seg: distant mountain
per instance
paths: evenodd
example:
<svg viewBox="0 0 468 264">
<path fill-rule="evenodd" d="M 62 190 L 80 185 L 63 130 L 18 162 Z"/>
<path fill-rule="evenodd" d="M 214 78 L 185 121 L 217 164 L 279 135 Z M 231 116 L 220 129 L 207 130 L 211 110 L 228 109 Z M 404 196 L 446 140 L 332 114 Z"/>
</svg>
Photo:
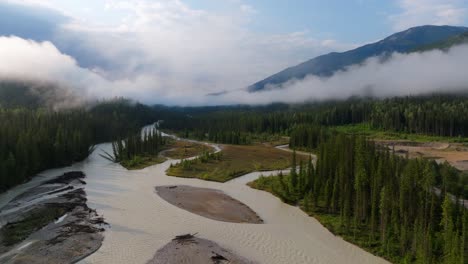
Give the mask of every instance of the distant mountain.
<svg viewBox="0 0 468 264">
<path fill-rule="evenodd" d="M 320 56 L 293 67 L 288 68 L 261 81 L 254 84 L 247 89 L 251 92 L 260 91 L 266 89 L 268 85 L 280 85 L 292 79 L 302 79 L 308 75 L 314 75 L 324 77 L 332 76 L 336 71 L 342 70 L 351 65 L 358 64 L 363 62 L 370 57 L 386 55 L 395 52 L 410 52 L 420 47 L 426 47 L 431 44 L 439 43 L 458 35 L 468 32 L 468 27 L 440 26 L 421 26 L 408 29 L 408 30 L 394 34 L 378 42 L 366 45 L 346 52 L 340 53 L 335 52 Z"/>
<path fill-rule="evenodd" d="M 450 37 L 448 39 L 435 43 L 427 45 L 421 46 L 413 50 L 415 52 L 422 52 L 436 49 L 443 50 L 447 50 L 452 47 L 458 45 L 464 44 L 468 44 L 468 32 L 464 33 Z"/>
</svg>

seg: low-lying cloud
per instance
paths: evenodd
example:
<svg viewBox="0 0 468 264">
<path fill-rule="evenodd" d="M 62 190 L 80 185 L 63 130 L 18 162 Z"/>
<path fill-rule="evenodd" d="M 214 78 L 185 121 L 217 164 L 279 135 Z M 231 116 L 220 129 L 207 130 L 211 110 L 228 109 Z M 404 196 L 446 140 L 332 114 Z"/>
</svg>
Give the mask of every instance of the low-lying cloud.
<svg viewBox="0 0 468 264">
<path fill-rule="evenodd" d="M 116 97 L 126 97 L 150 104 L 156 103 L 174 105 L 209 105 L 232 104 L 266 104 L 274 102 L 293 103 L 334 99 L 345 99 L 352 96 L 368 96 L 383 97 L 421 94 L 435 92 L 468 91 L 468 75 L 466 71 L 468 59 L 468 45 L 456 46 L 447 51 L 436 50 L 422 53 L 401 54 L 396 53 L 384 60 L 377 57 L 371 58 L 360 65 L 352 66 L 328 78 L 309 76 L 302 80 L 292 80 L 280 86 L 271 86 L 267 91 L 252 93 L 243 88 L 233 89 L 213 95 L 194 89 L 192 83 L 181 80 L 176 85 L 172 78 L 165 79 L 151 73 L 139 73 L 129 78 L 118 78 L 111 80 L 94 71 L 80 67 L 74 58 L 61 53 L 51 42 L 36 42 L 15 37 L 0 37 L 0 79 L 14 79 L 55 83 L 86 99 L 100 99 Z M 167 88 L 178 86 L 178 89 Z"/>
<path fill-rule="evenodd" d="M 5 76 L 13 75 L 36 79 L 40 76 L 47 80 L 52 79 L 80 90 L 84 96 L 104 97 L 125 96 L 148 103 L 185 104 L 215 103 L 203 96 L 221 91 L 230 91 L 245 87 L 271 73 L 300 62 L 305 58 L 352 47 L 332 40 L 315 39 L 307 32 L 294 32 L 282 34 L 274 34 L 254 32 L 249 25 L 255 14 L 253 9 L 247 7 L 243 1 L 228 1 L 226 11 L 196 10 L 180 0 L 169 0 L 107 1 L 105 15 L 118 14 L 122 21 L 96 25 L 61 13 L 51 17 L 65 17 L 68 19 L 50 19 L 49 13 L 60 12 L 52 9 L 44 16 L 47 6 L 37 6 L 35 1 L 19 1 L 13 0 L 6 3 L 0 1 L 0 7 L 8 7 L 10 11 L 1 19 L 8 22 L 0 25 L 0 34 L 15 32 L 17 24 L 35 23 L 35 35 L 25 31 L 17 38 L 6 36 L 0 44 L 3 54 L 10 54 L 9 59 L 14 61 L 13 65 L 2 58 L 0 75 Z M 28 16 L 21 16 L 26 21 L 17 21 L 18 11 L 26 7 Z M 31 3 L 18 6 L 15 2 Z"/>
<path fill-rule="evenodd" d="M 285 84 L 260 93 L 248 93 L 245 88 L 268 75 L 300 62 L 305 59 L 331 51 L 350 49 L 353 45 L 340 44 L 332 40 L 316 40 L 306 32 L 275 35 L 252 32 L 246 25 L 255 13 L 242 6 L 242 1 L 233 1 L 232 5 L 240 5 L 233 13 L 211 13 L 207 11 L 192 9 L 179 0 L 151 1 L 135 1 L 109 1 L 108 8 L 128 14 L 122 24 L 111 26 L 92 26 L 62 14 L 56 14 L 52 24 L 47 22 L 50 14 L 59 11 L 49 10 L 44 16 L 44 7 L 40 7 L 41 12 L 34 12 L 35 5 L 28 5 L 27 17 L 39 16 L 24 24 L 35 22 L 45 35 L 28 37 L 29 32 L 23 32 L 22 37 L 8 36 L 0 37 L 0 79 L 53 83 L 65 88 L 72 94 L 80 95 L 85 100 L 126 97 L 149 104 L 186 105 L 259 104 L 275 102 L 293 103 L 314 100 L 343 99 L 356 95 L 370 95 L 382 97 L 464 89 L 468 87 L 468 76 L 465 69 L 468 61 L 468 46 L 455 47 L 447 52 L 437 51 L 408 54 L 394 54 L 384 62 L 377 58 L 372 58 L 360 65 L 353 66 L 328 78 L 309 76 L 302 80 L 292 80 Z M 5 25 L 15 25 L 15 13 L 5 18 Z M 0 27 L 0 31 L 15 32 L 4 28 Z"/>
<path fill-rule="evenodd" d="M 244 100 L 253 103 L 284 102 L 300 102 L 313 100 L 344 99 L 354 96 L 362 96 L 385 97 L 415 95 L 433 93 L 468 92 L 468 76 L 465 71 L 468 64 L 468 44 L 454 47 L 447 51 L 436 50 L 419 53 L 412 53 L 408 54 L 394 53 L 388 58 L 373 57 L 367 60 L 362 64 L 352 66 L 343 71 L 335 73 L 332 77 L 324 78 L 310 75 L 302 80 L 292 80 L 280 86 L 270 86 L 266 92 L 261 92 L 254 96 L 255 98 L 244 97 L 238 93 Z"/>
</svg>

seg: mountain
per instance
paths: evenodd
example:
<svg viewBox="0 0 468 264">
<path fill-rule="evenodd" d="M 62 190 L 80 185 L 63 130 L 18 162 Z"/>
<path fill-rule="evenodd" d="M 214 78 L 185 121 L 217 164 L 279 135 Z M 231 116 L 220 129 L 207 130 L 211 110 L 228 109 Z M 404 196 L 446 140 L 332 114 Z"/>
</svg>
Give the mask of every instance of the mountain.
<svg viewBox="0 0 468 264">
<path fill-rule="evenodd" d="M 435 43 L 418 47 L 418 48 L 414 49 L 414 52 L 422 52 L 436 49 L 443 50 L 447 50 L 452 47 L 458 45 L 464 44 L 468 44 L 468 32 L 463 33 L 449 38 L 440 42 Z"/>
<path fill-rule="evenodd" d="M 423 26 L 411 28 L 405 31 L 394 34 L 380 41 L 370 44 L 345 52 L 339 53 L 335 52 L 320 56 L 293 67 L 288 68 L 263 80 L 252 85 L 247 89 L 251 92 L 260 91 L 266 89 L 268 85 L 280 85 L 292 79 L 302 79 L 308 75 L 314 75 L 323 77 L 327 77 L 333 75 L 337 71 L 345 69 L 348 66 L 361 63 L 367 59 L 374 56 L 380 56 L 396 52 L 409 52 L 413 51 L 417 48 L 444 41 L 452 37 L 468 32 L 468 27 L 440 26 L 431 26 Z"/>
</svg>

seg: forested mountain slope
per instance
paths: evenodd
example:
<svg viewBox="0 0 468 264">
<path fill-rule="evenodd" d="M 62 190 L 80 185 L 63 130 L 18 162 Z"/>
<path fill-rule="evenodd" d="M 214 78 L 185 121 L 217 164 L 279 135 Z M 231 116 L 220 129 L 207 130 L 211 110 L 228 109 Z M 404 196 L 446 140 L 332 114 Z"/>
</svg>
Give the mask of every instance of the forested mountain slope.
<svg viewBox="0 0 468 264">
<path fill-rule="evenodd" d="M 0 102 L 7 103 L 0 106 L 0 192 L 27 180 L 35 174 L 46 169 L 67 165 L 83 159 L 88 155 L 94 144 L 106 141 L 110 141 L 124 137 L 139 130 L 142 126 L 157 120 L 156 110 L 147 106 L 121 99 L 97 103 L 93 106 L 82 106 L 70 109 L 56 110 L 44 106 L 41 95 L 28 94 L 31 88 L 22 83 L 11 83 L 0 87 Z"/>
</svg>

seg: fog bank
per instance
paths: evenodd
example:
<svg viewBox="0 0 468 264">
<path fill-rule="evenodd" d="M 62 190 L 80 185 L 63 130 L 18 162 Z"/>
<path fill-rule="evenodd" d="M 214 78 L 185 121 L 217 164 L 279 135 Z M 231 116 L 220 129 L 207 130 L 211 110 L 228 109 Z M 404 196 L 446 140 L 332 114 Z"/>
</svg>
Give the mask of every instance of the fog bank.
<svg viewBox="0 0 468 264">
<path fill-rule="evenodd" d="M 139 72 L 130 77 L 107 78 L 97 71 L 81 68 L 73 58 L 60 52 L 51 42 L 37 42 L 16 37 L 0 37 L 0 79 L 12 79 L 54 83 L 87 100 L 126 97 L 149 104 L 184 105 L 261 104 L 276 102 L 293 103 L 332 99 L 345 99 L 351 96 L 370 96 L 382 97 L 412 95 L 434 92 L 468 91 L 468 75 L 466 71 L 468 64 L 468 45 L 456 46 L 445 52 L 437 50 L 422 53 L 394 54 L 384 61 L 377 57 L 369 59 L 362 64 L 353 66 L 328 78 L 309 76 L 302 80 L 292 80 L 278 87 L 272 85 L 267 91 L 252 93 L 241 87 L 210 95 L 203 89 L 199 89 L 189 79 L 165 78 L 150 72 Z"/>
</svg>

